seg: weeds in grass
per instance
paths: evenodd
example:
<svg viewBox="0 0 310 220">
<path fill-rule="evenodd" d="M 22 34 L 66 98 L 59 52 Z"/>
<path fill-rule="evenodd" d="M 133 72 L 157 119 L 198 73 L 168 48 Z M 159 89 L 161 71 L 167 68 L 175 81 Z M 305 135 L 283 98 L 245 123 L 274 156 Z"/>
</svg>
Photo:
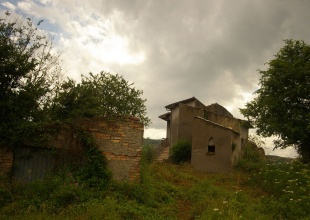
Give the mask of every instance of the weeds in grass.
<svg viewBox="0 0 310 220">
<path fill-rule="evenodd" d="M 266 164 L 259 168 L 255 168 L 256 172 L 237 171 L 229 175 L 219 175 L 203 173 L 194 170 L 189 164 L 175 165 L 167 163 L 150 163 L 143 164 L 142 175 L 144 180 L 140 183 L 112 182 L 104 188 L 98 188 L 76 183 L 74 176 L 65 172 L 47 181 L 38 182 L 23 186 L 10 189 L 12 196 L 8 195 L 6 200 L 0 208 L 0 219 L 7 219 L 128 219 L 264 219 L 308 219 L 307 213 L 310 203 L 309 199 L 310 189 L 310 176 L 309 166 L 295 162 L 284 164 Z"/>
<path fill-rule="evenodd" d="M 269 194 L 269 196 L 263 198 L 264 210 L 272 215 L 273 218 L 278 219 L 301 219 L 309 217 L 308 214 L 308 210 L 310 206 L 310 166 L 307 164 L 303 164 L 297 161 L 293 161 L 290 163 L 266 164 L 266 166 L 260 169 L 259 172 L 252 174 L 249 180 L 249 184 L 256 186 L 262 187 L 263 190 Z"/>
</svg>

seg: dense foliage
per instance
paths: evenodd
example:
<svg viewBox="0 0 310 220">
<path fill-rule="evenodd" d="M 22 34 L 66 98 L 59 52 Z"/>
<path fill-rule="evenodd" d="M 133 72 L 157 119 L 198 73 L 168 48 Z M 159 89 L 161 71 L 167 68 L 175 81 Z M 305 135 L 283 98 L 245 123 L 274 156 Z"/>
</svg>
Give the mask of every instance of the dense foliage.
<svg viewBox="0 0 310 220">
<path fill-rule="evenodd" d="M 154 146 L 147 144 L 143 144 L 141 160 L 141 164 L 144 165 L 144 164 L 148 164 L 152 163 L 155 159 L 155 150 Z"/>
<path fill-rule="evenodd" d="M 52 137 L 56 135 L 61 126 L 69 126 L 72 131 L 76 131 L 74 138 L 78 139 L 84 147 L 85 161 L 79 162 L 77 168 L 75 163 L 68 164 L 69 177 L 59 177 L 51 178 L 50 182 L 44 181 L 48 188 L 44 188 L 40 183 L 34 183 L 34 188 L 29 191 L 34 194 L 32 206 L 37 207 L 47 201 L 53 200 L 53 208 L 66 205 L 72 202 L 80 201 L 79 193 L 85 188 L 103 190 L 108 184 L 111 178 L 111 174 L 107 167 L 107 161 L 103 154 L 98 150 L 92 137 L 86 133 L 74 123 L 79 117 L 104 117 L 108 120 L 122 119 L 126 117 L 137 117 L 147 126 L 150 120 L 146 115 L 145 100 L 141 98 L 142 91 L 136 89 L 120 75 L 103 72 L 96 75 L 91 73 L 87 76 L 82 76 L 81 82 L 77 83 L 71 79 L 61 80 L 61 69 L 59 61 L 59 54 L 55 54 L 52 49 L 52 44 L 32 22 L 31 19 L 12 18 L 8 11 L 5 18 L 0 18 L 0 147 L 18 147 L 27 144 L 42 146 Z M 11 201 L 15 202 L 15 196 L 8 190 L 11 186 L 5 184 L 4 188 L 0 187 L 0 206 Z M 41 193 L 49 194 L 41 197 Z"/>
<path fill-rule="evenodd" d="M 166 163 L 158 163 L 144 164 L 141 183 L 121 183 L 111 182 L 104 188 L 90 187 L 82 181 L 76 179 L 74 175 L 62 174 L 44 182 L 38 182 L 23 186 L 12 188 L 4 182 L 0 181 L 0 219 L 7 219 L 145 219 L 272 219 L 308 219 L 310 180 L 310 167 L 296 162 L 291 163 L 273 164 L 264 163 L 256 172 L 235 172 L 230 175 L 210 174 L 195 171 L 189 164 L 173 165 Z"/>
<path fill-rule="evenodd" d="M 171 152 L 171 156 L 170 156 L 172 161 L 176 164 L 181 164 L 179 163 L 190 161 L 191 157 L 191 144 L 189 141 L 185 141 L 179 140 L 177 143 L 172 146 Z"/>
<path fill-rule="evenodd" d="M 77 182 L 91 188 L 103 189 L 107 186 L 110 181 L 112 176 L 110 171 L 107 167 L 107 160 L 105 156 L 98 149 L 94 140 L 90 134 L 78 128 L 76 135 L 81 141 L 84 148 L 85 156 L 86 159 L 84 163 L 80 164 L 79 166 L 72 169 L 72 171 Z"/>
<path fill-rule="evenodd" d="M 58 59 L 59 55 L 52 53 L 52 45 L 43 34 L 42 36 L 37 29 L 32 23 L 30 19 L 13 18 L 7 11 L 5 18 L 0 18 L 0 144 L 12 145 L 16 143 L 20 136 L 20 130 L 24 127 L 42 120 L 46 117 L 45 110 L 51 102 L 51 99 L 57 88 L 60 70 Z"/>
<path fill-rule="evenodd" d="M 256 143 L 258 142 L 253 142 L 255 143 L 254 145 L 251 143 L 247 141 L 246 141 L 243 147 L 242 152 L 242 158 L 237 161 L 236 168 L 245 172 L 258 172 L 264 165 L 265 159 L 265 155 L 260 154 L 258 149 L 257 148 Z"/>
<path fill-rule="evenodd" d="M 53 107 L 54 115 L 55 117 L 63 120 L 82 117 L 102 116 L 108 119 L 113 119 L 131 116 L 138 117 L 147 126 L 150 120 L 146 115 L 145 100 L 140 97 L 143 92 L 132 87 L 132 85 L 121 76 L 111 74 L 106 72 L 102 72 L 96 75 L 90 73 L 89 76 L 82 76 L 81 82 L 77 84 L 74 80 L 69 80 L 64 83 Z"/>
<path fill-rule="evenodd" d="M 8 11 L 5 16 L 0 18 L 0 146 L 15 146 L 23 141 L 25 137 L 32 135 L 30 132 L 47 125 L 60 122 L 73 121 L 80 117 L 86 117 L 101 116 L 107 119 L 118 119 L 131 116 L 137 117 L 147 126 L 150 121 L 146 114 L 145 99 L 141 99 L 142 91 L 136 89 L 127 81 L 122 76 L 103 72 L 96 75 L 91 73 L 87 76 L 82 76 L 81 82 L 77 83 L 71 79 L 62 80 L 60 61 L 59 58 L 60 54 L 53 52 L 53 45 L 49 38 L 44 35 L 42 31 L 37 28 L 41 21 L 35 26 L 29 18 L 13 17 Z"/>
<path fill-rule="evenodd" d="M 252 101 L 246 104 L 245 108 L 241 109 L 241 113 L 250 120 L 258 128 L 257 132 L 265 137 L 274 135 L 280 137 L 275 143 L 277 147 L 284 148 L 288 146 L 294 146 L 302 157 L 305 162 L 310 162 L 310 46 L 302 41 L 286 40 L 285 45 L 277 54 L 274 59 L 268 62 L 269 66 L 267 70 L 259 70 L 261 75 L 260 84 L 261 88 L 256 91 L 257 97 Z"/>
<path fill-rule="evenodd" d="M 294 161 L 287 163 L 282 163 L 274 164 L 268 163 L 261 167 L 258 172 L 252 174 L 248 181 L 249 184 L 260 187 L 270 196 L 263 197 L 262 200 L 266 213 L 270 213 L 270 219 L 305 219 L 309 218 L 308 209 L 310 205 L 310 169 L 309 165 Z"/>
</svg>

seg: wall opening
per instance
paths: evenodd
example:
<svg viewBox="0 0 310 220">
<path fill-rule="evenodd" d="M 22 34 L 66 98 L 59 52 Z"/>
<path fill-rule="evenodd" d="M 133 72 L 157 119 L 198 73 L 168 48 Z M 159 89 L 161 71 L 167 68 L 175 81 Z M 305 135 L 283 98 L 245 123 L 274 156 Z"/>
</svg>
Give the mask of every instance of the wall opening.
<svg viewBox="0 0 310 220">
<path fill-rule="evenodd" d="M 211 154 L 211 155 L 215 154 L 215 146 L 214 141 L 212 136 L 209 140 L 207 148 L 207 154 Z"/>
</svg>

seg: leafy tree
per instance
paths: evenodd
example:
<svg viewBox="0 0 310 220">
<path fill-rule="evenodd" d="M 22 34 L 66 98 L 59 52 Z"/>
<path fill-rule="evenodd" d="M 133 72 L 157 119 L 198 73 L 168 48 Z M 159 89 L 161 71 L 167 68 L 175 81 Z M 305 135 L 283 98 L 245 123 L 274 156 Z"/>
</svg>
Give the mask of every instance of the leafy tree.
<svg viewBox="0 0 310 220">
<path fill-rule="evenodd" d="M 303 41 L 296 40 L 285 40 L 285 46 L 275 55 L 275 59 L 268 62 L 269 67 L 265 70 L 259 70 L 261 77 L 260 82 L 261 88 L 256 91 L 256 98 L 252 101 L 246 104 L 245 108 L 241 109 L 241 113 L 256 125 L 258 133 L 265 137 L 274 135 L 279 137 L 275 142 L 276 148 L 284 148 L 288 146 L 294 146 L 298 151 L 304 162 L 310 162 L 310 46 Z"/>
<path fill-rule="evenodd" d="M 127 81 L 120 75 L 114 75 L 106 72 L 102 72 L 96 75 L 90 73 L 89 76 L 82 76 L 81 83 L 77 83 L 71 79 L 67 80 L 63 85 L 58 97 L 56 98 L 54 108 L 53 106 L 54 116 L 63 120 L 68 119 L 72 119 L 80 117 L 86 117 L 101 116 L 110 119 L 116 119 L 131 116 L 137 117 L 147 126 L 151 120 L 146 115 L 145 99 L 139 97 L 144 93 L 140 90 L 137 90 Z"/>
<path fill-rule="evenodd" d="M 34 26 L 29 18 L 23 19 L 17 17 L 13 18 L 8 11 L 5 17 L 0 17 L 0 145 L 7 145 L 16 143 L 21 136 L 19 132 L 24 127 L 42 121 L 46 116 L 44 109 L 48 107 L 58 85 L 57 81 L 61 70 L 58 60 L 59 56 L 52 53 L 52 45 L 46 36 L 39 34 L 39 30 Z"/>
</svg>

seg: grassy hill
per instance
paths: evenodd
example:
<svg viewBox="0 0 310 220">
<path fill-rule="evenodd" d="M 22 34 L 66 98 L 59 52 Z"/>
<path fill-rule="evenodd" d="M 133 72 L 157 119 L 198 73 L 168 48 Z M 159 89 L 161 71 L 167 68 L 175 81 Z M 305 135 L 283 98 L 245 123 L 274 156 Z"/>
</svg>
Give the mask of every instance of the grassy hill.
<svg viewBox="0 0 310 220">
<path fill-rule="evenodd" d="M 143 145 L 149 145 L 153 147 L 157 147 L 161 142 L 162 141 L 161 139 L 157 139 L 143 138 Z"/>
<path fill-rule="evenodd" d="M 0 184 L 0 219 L 105 219 L 216 219 L 309 219 L 308 210 L 310 206 L 310 166 L 293 161 L 286 163 L 272 163 L 260 161 L 254 162 L 248 159 L 241 162 L 231 174 L 212 174 L 195 171 L 188 163 L 177 165 L 166 163 L 156 163 L 144 159 L 141 170 L 141 183 L 123 183 L 111 182 L 104 188 L 89 187 L 73 178 L 71 174 L 64 173 L 47 181 L 11 188 L 4 180 Z"/>
<path fill-rule="evenodd" d="M 266 155 L 267 160 L 273 163 L 284 163 L 291 162 L 295 159 L 292 158 L 282 157 L 274 155 Z"/>
</svg>

